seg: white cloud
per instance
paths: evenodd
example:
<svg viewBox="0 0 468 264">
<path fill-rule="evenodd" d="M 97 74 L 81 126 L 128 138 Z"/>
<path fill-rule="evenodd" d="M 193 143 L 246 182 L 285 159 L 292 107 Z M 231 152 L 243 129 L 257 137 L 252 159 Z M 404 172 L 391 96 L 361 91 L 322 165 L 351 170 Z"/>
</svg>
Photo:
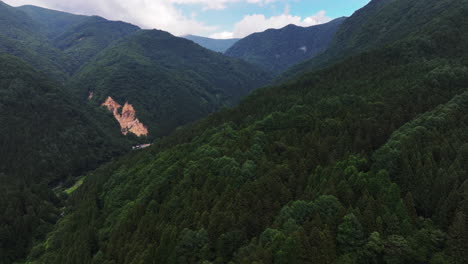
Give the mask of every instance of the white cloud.
<svg viewBox="0 0 468 264">
<path fill-rule="evenodd" d="M 224 32 L 220 32 L 212 34 L 209 36 L 210 38 L 219 39 L 230 39 L 234 38 L 233 32 L 229 32 L 225 31 Z"/>
<path fill-rule="evenodd" d="M 264 5 L 267 4 L 275 2 L 280 0 L 168 0 L 172 3 L 179 4 L 199 4 L 203 5 L 205 9 L 223 9 L 227 7 L 227 4 L 233 3 L 246 2 L 252 4 Z"/>
<path fill-rule="evenodd" d="M 146 29 L 156 28 L 168 31 L 175 35 L 182 35 L 191 34 L 204 36 L 209 35 L 214 38 L 241 38 L 255 32 L 263 31 L 269 28 L 280 28 L 290 24 L 294 24 L 302 26 L 310 26 L 326 22 L 330 20 L 323 11 L 309 17 L 304 18 L 297 16 L 289 15 L 289 7 L 287 4 L 283 14 L 278 16 L 266 17 L 262 14 L 247 15 L 235 25 L 232 32 L 223 31 L 221 32 L 215 32 L 220 29 L 215 26 L 205 24 L 197 19 L 197 13 L 195 12 L 187 16 L 180 11 L 178 5 L 186 4 L 200 5 L 206 9 L 224 9 L 228 4 L 237 3 L 247 3 L 261 5 L 266 5 L 275 2 L 285 1 L 283 0 L 3 0 L 7 3 L 16 6 L 28 4 L 74 13 L 89 15 L 99 15 L 111 20 L 120 20 L 135 24 Z"/>
<path fill-rule="evenodd" d="M 306 27 L 325 23 L 330 21 L 332 19 L 327 16 L 325 11 L 321 11 L 311 16 L 304 18 L 297 16 L 290 15 L 288 6 L 287 6 L 284 13 L 278 16 L 273 16 L 268 18 L 261 14 L 247 15 L 240 21 L 235 24 L 233 32 L 224 32 L 212 34 L 210 37 L 217 38 L 242 38 L 256 32 L 261 32 L 271 28 L 278 29 L 286 26 L 290 24 Z"/>
<path fill-rule="evenodd" d="M 78 0 L 74 1 L 70 0 L 5 0 L 6 3 L 16 6 L 28 4 L 74 13 L 89 15 L 99 15 L 112 20 L 120 20 L 135 24 L 143 28 L 155 28 L 168 31 L 175 35 L 196 34 L 204 35 L 217 29 L 215 27 L 206 25 L 197 20 L 195 16 L 189 17 L 184 16 L 174 5 L 173 0 Z"/>
</svg>

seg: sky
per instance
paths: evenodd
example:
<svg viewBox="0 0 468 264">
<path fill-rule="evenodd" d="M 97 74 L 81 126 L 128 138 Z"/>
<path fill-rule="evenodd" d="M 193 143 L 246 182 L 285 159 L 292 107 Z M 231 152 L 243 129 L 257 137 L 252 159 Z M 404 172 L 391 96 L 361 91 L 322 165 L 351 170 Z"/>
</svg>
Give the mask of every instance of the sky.
<svg viewBox="0 0 468 264">
<path fill-rule="evenodd" d="M 146 29 L 161 29 L 178 36 L 190 34 L 215 38 L 242 38 L 253 33 L 263 31 L 270 28 L 281 28 L 289 24 L 293 24 L 301 26 L 311 26 L 325 23 L 335 18 L 352 15 L 354 11 L 366 5 L 371 0 L 2 0 L 7 4 L 17 6 L 29 4 L 77 14 L 92 15 L 98 15 L 111 20 L 119 20 L 131 23 Z"/>
</svg>

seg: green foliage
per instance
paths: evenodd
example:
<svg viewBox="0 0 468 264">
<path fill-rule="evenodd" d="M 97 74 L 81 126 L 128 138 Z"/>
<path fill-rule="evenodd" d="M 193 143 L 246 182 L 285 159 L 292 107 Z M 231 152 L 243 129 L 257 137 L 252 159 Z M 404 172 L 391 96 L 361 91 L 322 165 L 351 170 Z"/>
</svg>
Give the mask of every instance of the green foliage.
<svg viewBox="0 0 468 264">
<path fill-rule="evenodd" d="M 437 35 L 441 38 L 448 33 L 452 36 L 445 40 L 453 43 L 458 40 L 451 38 L 457 35 L 452 33 L 456 30 L 451 23 L 441 24 L 442 20 L 450 21 L 456 12 L 464 12 L 467 4 L 466 0 L 442 0 L 438 1 L 416 0 L 372 0 L 369 4 L 355 12 L 352 16 L 345 20 L 337 32 L 333 40 L 325 51 L 312 59 L 293 66 L 277 79 L 281 81 L 291 80 L 305 73 L 332 65 L 340 61 L 345 57 L 355 55 L 373 49 L 378 48 L 397 43 L 406 38 L 417 38 L 431 34 Z M 450 48 L 445 52 L 460 52 Z"/>
<path fill-rule="evenodd" d="M 0 263 L 9 263 L 25 254 L 31 245 L 31 240 L 43 239 L 45 235 L 59 218 L 63 204 L 47 185 L 57 185 L 68 177 L 77 176 L 122 153 L 128 149 L 128 144 L 118 133 L 118 129 L 105 112 L 96 110 L 88 105 L 78 105 L 76 99 L 57 84 L 49 80 L 15 57 L 0 54 L 0 124 L 0 149 Z M 44 250 L 39 246 L 34 248 L 33 253 L 38 254 Z"/>
<path fill-rule="evenodd" d="M 340 251 L 344 253 L 353 252 L 361 249 L 364 243 L 364 236 L 363 229 L 361 224 L 353 213 L 347 215 L 343 218 L 343 222 L 338 226 L 337 240 Z"/>
<path fill-rule="evenodd" d="M 24 12 L 15 8 L 9 6 L 0 1 L 0 52 L 16 56 L 24 60 L 40 70 L 45 72 L 50 76 L 58 80 L 63 81 L 67 78 L 70 70 L 74 67 L 75 63 L 73 60 L 69 60 L 63 53 L 52 45 L 46 37 L 42 35 L 42 31 L 39 25 Z"/>
<path fill-rule="evenodd" d="M 105 110 L 94 107 L 109 95 L 121 102 L 129 100 L 154 132 L 165 134 L 181 124 L 236 101 L 268 76 L 254 68 L 159 31 L 140 31 L 115 42 L 102 42 L 98 35 L 101 22 L 81 25 L 93 35 L 83 46 L 83 56 L 92 57 L 96 47 L 108 47 L 81 69 L 71 83 L 83 100 L 91 90 L 95 92 L 93 105 L 85 104 L 17 59 L 9 56 L 0 55 L 0 146 L 0 263 L 10 263 L 30 252 L 27 261 L 46 264 L 112 263 L 467 263 L 468 160 L 468 55 L 468 7 L 465 0 L 375 0 L 344 23 L 331 49 L 317 58 L 315 67 L 329 57 L 329 67 L 308 74 L 287 84 L 256 90 L 235 108 L 225 109 L 159 140 L 149 149 L 131 153 L 86 175 L 86 181 L 63 202 L 47 187 L 82 174 L 127 149 L 118 129 Z M 33 32 L 42 32 L 22 13 L 0 3 L 3 38 L 1 44 L 24 40 L 29 45 L 15 47 L 12 53 L 53 72 L 47 63 L 34 56 L 46 54 L 30 48 L 44 39 Z M 70 55 L 82 48 L 73 44 L 79 36 L 72 33 L 70 39 Z M 127 34 L 105 23 L 114 39 Z"/>
<path fill-rule="evenodd" d="M 327 23 L 320 25 L 304 28 L 293 25 L 289 25 L 281 29 L 270 29 L 264 32 L 259 33 L 255 33 L 240 40 L 227 50 L 225 54 L 232 57 L 240 58 L 246 61 L 259 66 L 268 71 L 276 75 L 281 73 L 291 66 L 300 62 L 307 60 L 324 51 L 332 40 L 336 32 L 346 18 L 339 18 Z"/>
<path fill-rule="evenodd" d="M 90 61 L 97 54 L 115 42 L 139 30 L 138 27 L 127 23 L 116 21 L 110 21 L 100 17 L 92 16 L 94 17 L 88 17 L 80 23 L 72 27 L 68 30 L 53 38 L 53 44 L 67 55 L 78 63 L 79 67 Z M 79 70 L 77 68 L 73 70 Z"/>
<path fill-rule="evenodd" d="M 30 18 L 34 20 L 34 23 L 39 25 L 41 30 L 49 39 L 53 40 L 53 39 L 69 30 L 73 27 L 83 22 L 89 17 L 81 15 L 77 15 L 39 7 L 30 5 L 27 5 L 16 8 L 26 13 Z"/>
<path fill-rule="evenodd" d="M 90 92 L 94 92 L 94 103 L 102 103 L 109 95 L 122 105 L 127 101 L 134 106 L 140 120 L 149 127 L 150 133 L 154 136 L 166 135 L 177 127 L 196 120 L 207 115 L 223 106 L 235 104 L 245 95 L 253 89 L 262 85 L 269 79 L 269 75 L 258 69 L 248 64 L 205 49 L 185 39 L 177 38 L 166 32 L 154 30 L 142 30 L 128 37 L 100 53 L 93 61 L 82 68 L 71 81 L 71 85 L 82 98 L 87 98 Z"/>
<path fill-rule="evenodd" d="M 38 263 L 84 263 L 94 257 L 104 263 L 129 263 L 133 261 L 170 263 L 316 263 L 466 263 L 467 168 L 465 164 L 468 125 L 467 58 L 468 5 L 455 9 L 445 10 L 441 17 L 431 17 L 441 28 L 450 27 L 450 31 L 438 32 L 402 39 L 398 43 L 350 57 L 335 65 L 309 74 L 288 84 L 256 90 L 235 108 L 223 110 L 199 122 L 177 130 L 171 135 L 158 141 L 148 150 L 131 154 L 94 172 L 70 200 L 69 214 L 61 220 L 46 241 L 61 241 L 38 256 L 30 258 Z M 383 2 L 408 3 L 405 0 Z"/>
</svg>

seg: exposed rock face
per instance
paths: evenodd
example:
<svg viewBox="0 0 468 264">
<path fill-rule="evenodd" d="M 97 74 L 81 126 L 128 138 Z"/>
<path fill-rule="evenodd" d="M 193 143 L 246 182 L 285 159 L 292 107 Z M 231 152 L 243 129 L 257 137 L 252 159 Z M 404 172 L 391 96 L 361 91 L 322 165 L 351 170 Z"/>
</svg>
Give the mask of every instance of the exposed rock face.
<svg viewBox="0 0 468 264">
<path fill-rule="evenodd" d="M 136 117 L 136 113 L 132 105 L 126 102 L 123 107 L 115 101 L 109 96 L 106 101 L 101 105 L 107 107 L 108 110 L 112 112 L 114 116 L 119 123 L 121 127 L 122 134 L 126 135 L 130 132 L 138 136 L 144 136 L 148 135 L 148 131 L 144 124 L 139 121 Z M 122 108 L 122 113 L 118 113 L 120 108 Z"/>
</svg>

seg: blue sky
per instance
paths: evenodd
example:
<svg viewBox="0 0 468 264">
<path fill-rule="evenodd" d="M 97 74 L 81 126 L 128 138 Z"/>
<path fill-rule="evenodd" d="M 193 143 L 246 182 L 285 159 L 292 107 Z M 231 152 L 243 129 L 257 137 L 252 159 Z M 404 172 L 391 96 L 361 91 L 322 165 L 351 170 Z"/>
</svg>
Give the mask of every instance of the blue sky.
<svg viewBox="0 0 468 264">
<path fill-rule="evenodd" d="M 327 22 L 334 18 L 345 16 L 350 16 L 353 12 L 367 4 L 371 0 L 65 0 L 3 0 L 9 4 L 15 6 L 27 4 L 31 4 L 53 9 L 88 15 L 99 15 L 112 20 L 121 20 L 138 25 L 143 28 L 156 28 L 168 31 L 176 35 L 192 34 L 220 38 L 243 37 L 252 33 L 265 30 L 269 28 L 280 28 L 290 24 L 294 24 L 302 26 L 310 26 Z"/>
</svg>

